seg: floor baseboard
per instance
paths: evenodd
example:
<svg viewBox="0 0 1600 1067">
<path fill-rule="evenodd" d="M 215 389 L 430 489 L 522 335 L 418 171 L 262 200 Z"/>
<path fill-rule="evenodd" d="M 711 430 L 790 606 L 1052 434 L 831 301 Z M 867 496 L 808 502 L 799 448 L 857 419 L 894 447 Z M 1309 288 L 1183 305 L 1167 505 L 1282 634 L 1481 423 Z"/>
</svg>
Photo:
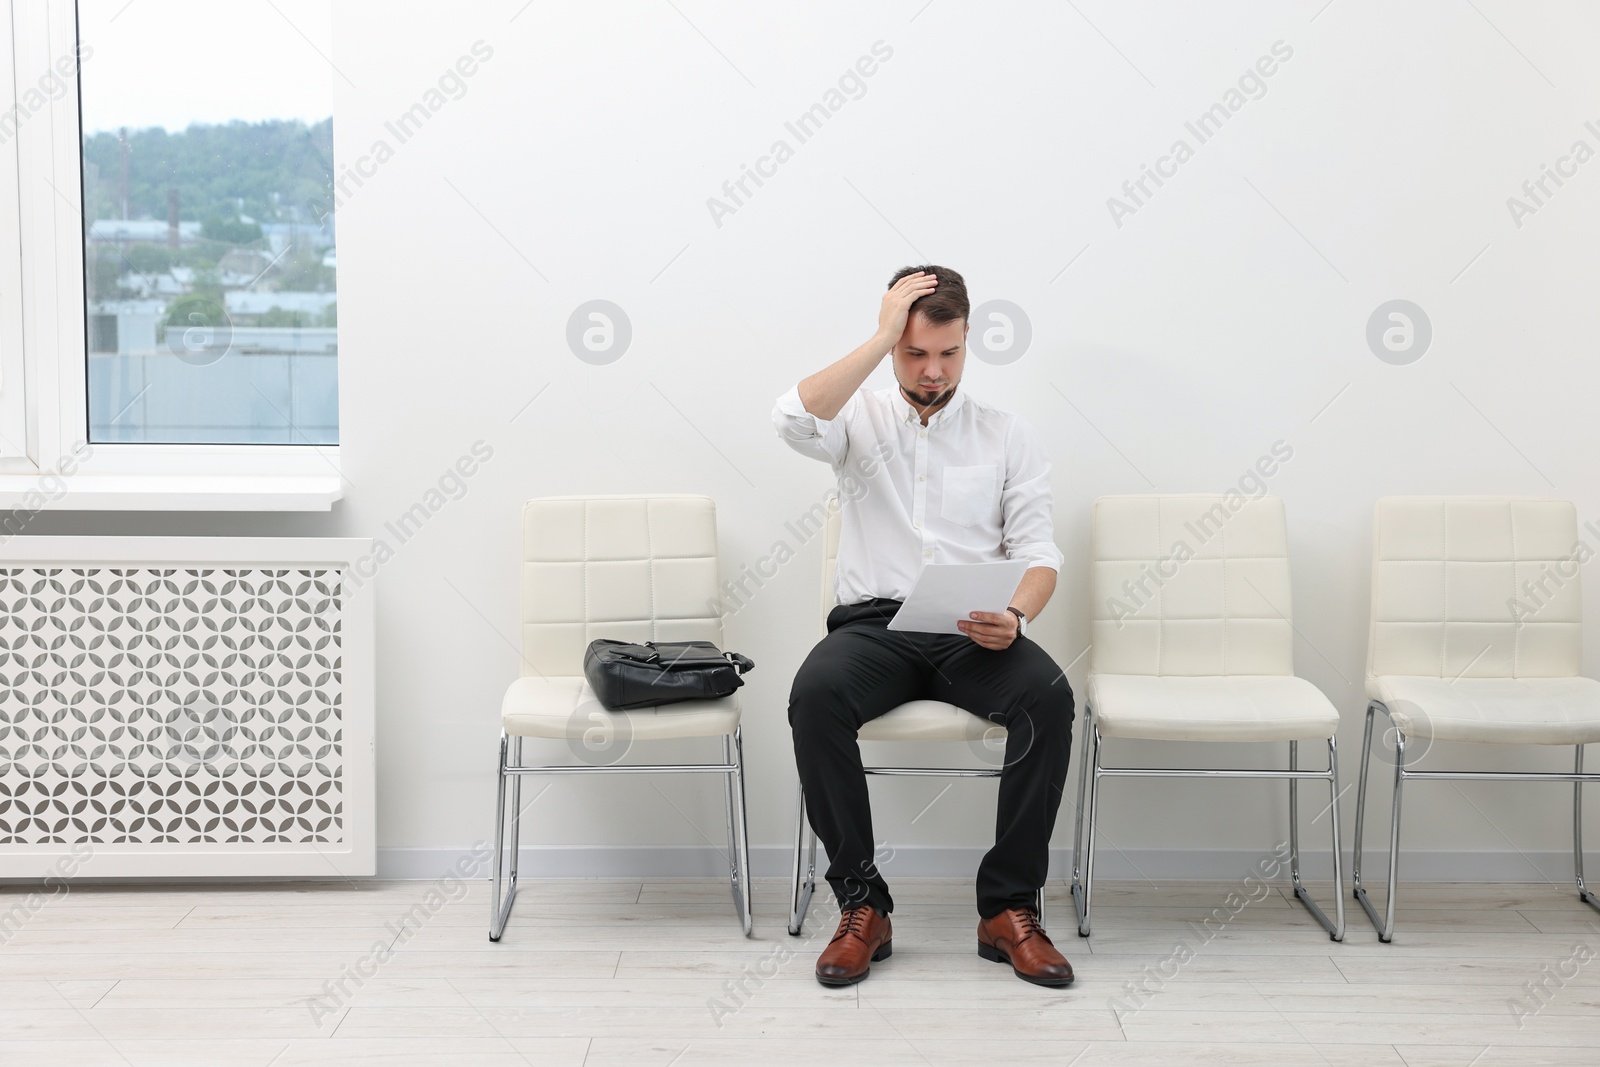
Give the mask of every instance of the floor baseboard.
<svg viewBox="0 0 1600 1067">
<path fill-rule="evenodd" d="M 523 846 L 520 873 L 527 877 L 709 877 L 727 874 L 727 863 L 721 851 L 705 846 Z M 1483 882 L 1572 881 L 1571 852 L 1405 850 L 1402 857 L 1404 878 L 1408 881 Z M 1244 878 L 1275 855 L 1271 849 L 1102 849 L 1096 857 L 1096 878 L 1120 880 L 1225 881 Z M 878 864 L 887 877 L 962 877 L 974 874 L 985 849 L 974 847 L 896 846 Z M 436 879 L 446 874 L 468 849 L 381 847 L 377 850 L 377 877 L 393 879 Z M 793 853 L 789 846 L 752 846 L 751 863 L 755 877 L 788 877 L 792 871 Z M 1332 875 L 1328 852 L 1307 848 L 1303 854 L 1304 877 L 1327 880 Z M 1381 849 L 1364 853 L 1364 875 L 1369 884 L 1381 884 L 1386 878 L 1387 852 Z M 1071 848 L 1051 849 L 1050 878 L 1067 879 L 1071 872 Z M 827 862 L 819 850 L 819 877 Z M 1345 874 L 1348 880 L 1349 857 L 1346 853 Z"/>
</svg>

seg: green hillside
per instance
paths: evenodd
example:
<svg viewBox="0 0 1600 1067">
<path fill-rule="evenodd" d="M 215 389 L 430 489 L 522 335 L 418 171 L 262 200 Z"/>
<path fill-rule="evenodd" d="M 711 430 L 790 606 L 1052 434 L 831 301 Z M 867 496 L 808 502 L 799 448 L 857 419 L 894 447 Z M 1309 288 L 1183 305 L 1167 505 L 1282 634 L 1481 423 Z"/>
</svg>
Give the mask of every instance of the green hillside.
<svg viewBox="0 0 1600 1067">
<path fill-rule="evenodd" d="M 332 203 L 332 117 L 310 126 L 298 121 L 235 122 L 216 125 L 193 125 L 175 134 L 158 127 L 129 131 L 129 218 L 166 220 L 168 189 L 178 189 L 181 220 L 208 222 L 208 230 L 222 240 L 248 240 L 250 236 L 232 227 L 241 214 L 260 222 L 314 221 L 317 213 L 308 205 Z M 120 150 L 117 132 L 101 132 L 84 138 L 85 180 L 85 216 L 90 220 L 122 217 L 118 197 Z"/>
</svg>

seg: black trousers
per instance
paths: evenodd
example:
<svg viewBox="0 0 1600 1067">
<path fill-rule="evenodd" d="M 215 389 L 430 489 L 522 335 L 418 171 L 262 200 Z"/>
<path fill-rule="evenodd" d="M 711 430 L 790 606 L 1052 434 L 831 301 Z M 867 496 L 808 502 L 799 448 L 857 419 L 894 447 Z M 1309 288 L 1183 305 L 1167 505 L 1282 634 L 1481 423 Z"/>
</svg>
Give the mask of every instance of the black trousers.
<svg viewBox="0 0 1600 1067">
<path fill-rule="evenodd" d="M 1012 907 L 1031 907 L 1047 878 L 1049 842 L 1067 778 L 1075 700 L 1063 672 L 1040 646 L 1023 636 L 1001 651 L 984 648 L 965 634 L 930 634 L 886 629 L 902 601 L 881 598 L 834 607 L 827 618 L 828 635 L 813 648 L 794 678 L 788 710 L 798 770 L 811 823 L 830 860 L 826 877 L 841 907 L 867 902 L 888 913 L 893 899 L 875 864 L 876 850 L 867 785 L 856 734 L 865 723 L 912 699 L 935 699 L 955 704 L 1007 728 L 1007 739 L 998 795 L 995 842 L 980 864 L 976 883 L 979 915 L 986 919 Z"/>
</svg>

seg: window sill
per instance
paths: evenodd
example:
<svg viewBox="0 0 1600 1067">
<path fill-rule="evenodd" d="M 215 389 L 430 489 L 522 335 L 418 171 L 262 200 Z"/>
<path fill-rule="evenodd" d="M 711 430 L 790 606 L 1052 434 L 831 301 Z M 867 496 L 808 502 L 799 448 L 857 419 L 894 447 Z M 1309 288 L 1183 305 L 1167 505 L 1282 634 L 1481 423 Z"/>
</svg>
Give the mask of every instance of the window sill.
<svg viewBox="0 0 1600 1067">
<path fill-rule="evenodd" d="M 328 511 L 342 496 L 342 479 L 334 474 L 311 476 L 265 476 L 92 474 L 85 472 L 59 479 L 65 490 L 41 484 L 40 476 L 0 475 L 0 509 L 15 509 L 63 511 L 252 511 L 295 512 Z"/>
</svg>

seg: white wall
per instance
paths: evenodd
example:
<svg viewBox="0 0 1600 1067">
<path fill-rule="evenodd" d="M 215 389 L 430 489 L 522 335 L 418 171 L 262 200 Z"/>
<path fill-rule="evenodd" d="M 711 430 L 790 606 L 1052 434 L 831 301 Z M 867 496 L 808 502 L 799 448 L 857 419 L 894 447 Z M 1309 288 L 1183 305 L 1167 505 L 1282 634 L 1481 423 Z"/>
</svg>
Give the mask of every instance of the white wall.
<svg viewBox="0 0 1600 1067">
<path fill-rule="evenodd" d="M 1296 579 L 1297 664 L 1342 710 L 1346 781 L 1354 783 L 1362 717 L 1371 504 L 1385 493 L 1528 493 L 1573 499 L 1581 520 L 1600 519 L 1594 462 L 1600 161 L 1589 162 L 1519 227 L 1506 201 L 1580 139 L 1600 150 L 1600 73 L 1591 60 L 1600 11 L 1582 2 L 1316 0 L 1161 4 L 1010 2 L 735 4 L 691 0 L 566 4 L 342 2 L 335 31 L 338 157 L 351 166 L 382 138 L 396 150 L 339 209 L 344 499 L 330 516 L 47 516 L 38 532 L 326 533 L 378 536 L 480 438 L 494 456 L 379 572 L 379 844 L 388 849 L 457 849 L 491 832 L 498 699 L 516 672 L 518 511 L 525 497 L 582 492 L 697 492 L 717 499 L 725 575 L 759 559 L 830 485 L 829 470 L 784 448 L 768 420 L 775 396 L 867 337 L 886 278 L 902 264 L 935 261 L 964 272 L 974 301 L 1012 300 L 1032 321 L 1032 347 L 1007 366 L 969 359 L 963 389 L 1027 416 L 1054 450 L 1056 535 L 1068 563 L 1034 635 L 1064 666 L 1086 648 L 1087 513 L 1101 493 L 1224 490 L 1279 439 L 1295 452 L 1270 485 L 1287 503 Z M 810 542 L 727 625 L 727 644 L 757 661 L 743 694 L 754 844 L 784 848 L 792 831 L 793 760 L 785 709 L 792 674 L 815 639 L 820 546 Z M 559 779 L 530 811 L 534 845 L 703 845 L 724 840 L 717 782 Z M 1282 836 L 1281 784 L 1113 783 L 1106 788 L 1105 835 L 1132 857 L 1163 848 L 1263 854 Z M 1495 854 L 1476 873 L 1567 847 L 1566 789 L 1437 784 L 1407 797 L 1408 839 L 1421 848 Z M 897 844 L 984 849 L 993 827 L 993 784 L 960 782 L 911 828 L 941 781 L 875 782 L 877 834 Z M 1365 322 L 1379 304 L 1399 297 L 1425 308 L 1435 336 L 1420 362 L 1390 366 L 1368 349 Z M 578 360 L 564 340 L 569 314 L 596 297 L 624 307 L 634 333 L 624 357 L 603 367 Z M 807 144 L 784 129 L 881 40 L 893 53 Z M 481 39 L 494 55 L 403 145 L 386 129 Z M 1202 145 L 1185 128 L 1281 40 L 1293 55 Z M 795 155 L 719 227 L 706 202 L 782 137 Z M 1119 227 L 1106 202 L 1182 137 L 1195 155 Z M 1571 752 L 1508 753 L 1461 747 L 1442 753 L 1462 764 L 1564 768 Z M 1127 745 L 1111 758 L 1199 763 L 1209 753 Z M 1055 844 L 1070 847 L 1072 803 L 1063 804 Z M 1587 668 L 1600 671 L 1600 626 L 1591 626 Z M 1068 673 L 1081 707 L 1086 656 Z M 1590 579 L 1586 607 L 1600 620 L 1600 583 Z M 596 854 L 591 870 L 628 863 Z"/>
</svg>

